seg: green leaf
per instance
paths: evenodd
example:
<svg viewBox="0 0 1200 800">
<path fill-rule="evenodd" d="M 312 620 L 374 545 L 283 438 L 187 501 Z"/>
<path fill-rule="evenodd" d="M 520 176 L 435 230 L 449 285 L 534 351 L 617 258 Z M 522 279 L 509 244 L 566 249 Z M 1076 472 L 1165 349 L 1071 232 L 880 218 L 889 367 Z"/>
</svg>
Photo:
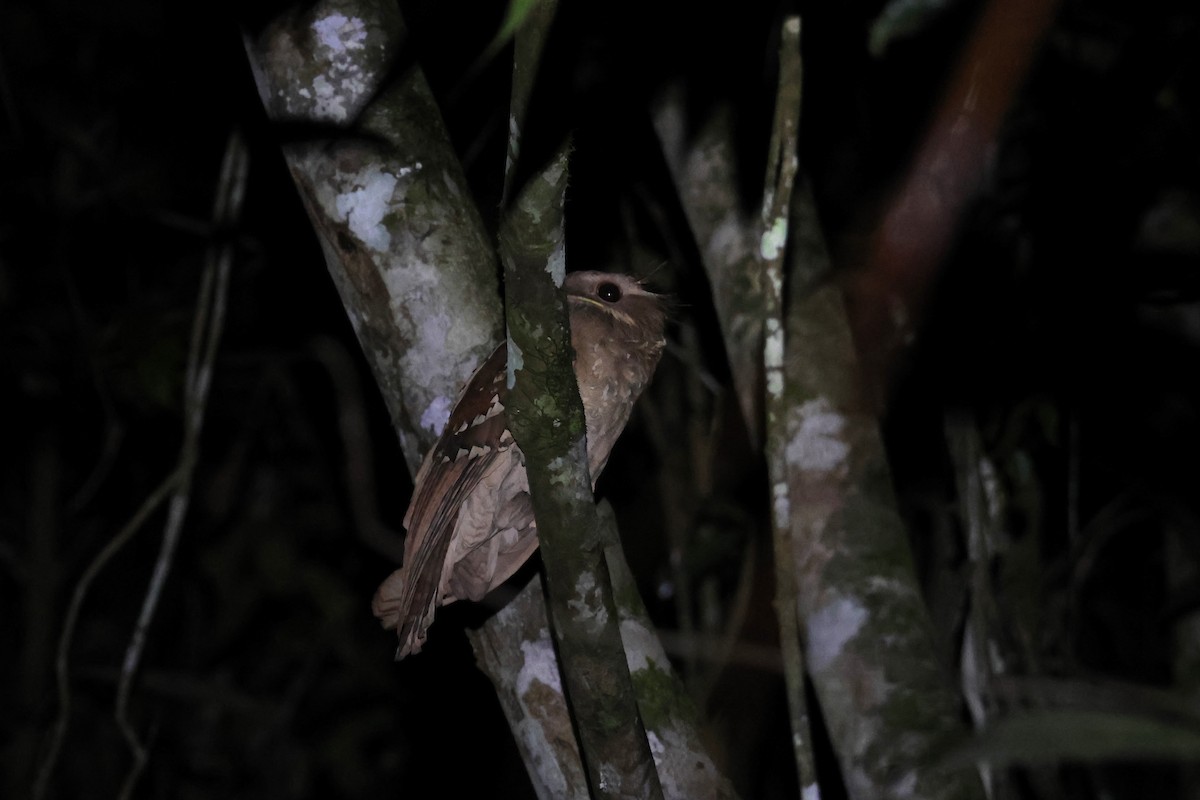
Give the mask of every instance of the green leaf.
<svg viewBox="0 0 1200 800">
<path fill-rule="evenodd" d="M 527 20 L 530 14 L 536 7 L 541 0 L 510 0 L 505 16 L 497 33 L 480 58 L 480 63 L 485 63 L 489 60 L 514 37 Z"/>
</svg>

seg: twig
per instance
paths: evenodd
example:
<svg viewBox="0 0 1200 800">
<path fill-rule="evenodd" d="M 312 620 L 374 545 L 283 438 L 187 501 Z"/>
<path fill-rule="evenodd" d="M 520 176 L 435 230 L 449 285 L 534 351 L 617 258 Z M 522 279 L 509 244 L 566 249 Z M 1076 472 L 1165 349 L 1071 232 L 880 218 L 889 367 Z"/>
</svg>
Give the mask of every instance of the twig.
<svg viewBox="0 0 1200 800">
<path fill-rule="evenodd" d="M 540 0 L 531 4 L 526 13 L 522 26 L 516 33 L 513 67 L 513 78 L 509 114 L 509 135 L 507 141 L 501 207 L 506 208 L 511 204 L 517 167 L 519 161 L 524 128 L 543 52 L 557 9 L 557 0 Z"/>
<path fill-rule="evenodd" d="M 763 362 L 766 379 L 767 457 L 772 486 L 777 595 L 776 606 L 781 632 L 781 644 L 798 780 L 806 798 L 819 798 L 808 712 L 804 691 L 805 671 L 802 654 L 797 603 L 797 585 L 792 556 L 791 525 L 789 516 L 786 447 L 786 399 L 784 389 L 784 353 L 783 264 L 788 233 L 791 198 L 798 169 L 797 143 L 802 90 L 802 66 L 800 58 L 800 18 L 791 16 L 783 22 L 780 47 L 780 76 L 764 192 L 759 256 L 763 264 L 764 340 Z"/>
<path fill-rule="evenodd" d="M 64 739 L 71 709 L 71 700 L 68 667 L 69 650 L 82 606 L 93 581 L 107 564 L 141 528 L 175 488 L 181 477 L 181 464 L 176 467 L 145 500 L 130 519 L 88 565 L 75 588 L 66 615 L 58 643 L 55 667 L 57 686 L 58 710 L 51 734 L 50 742 L 37 774 L 31 795 L 34 800 L 44 797 Z"/>
<path fill-rule="evenodd" d="M 975 421 L 968 414 L 948 414 L 945 423 L 946 439 L 956 478 L 960 518 L 965 532 L 970 575 L 967 617 L 964 624 L 960 661 L 962 694 L 976 731 L 986 728 L 996 708 L 994 683 L 1003 673 L 1007 654 L 1000 638 L 1001 627 L 991 575 L 993 561 L 1000 549 L 997 538 L 1001 535 L 997 491 L 994 485 L 989 491 L 989 475 L 994 475 L 994 469 L 984 449 Z M 982 761 L 978 765 L 981 780 L 989 797 L 997 797 L 1005 773 Z"/>
<path fill-rule="evenodd" d="M 216 356 L 224 326 L 229 280 L 233 258 L 233 245 L 229 241 L 210 247 L 193 327 L 184 390 L 184 436 L 179 459 L 179 479 L 173 489 L 161 546 L 134 631 L 124 657 L 114 710 L 115 721 L 132 750 L 135 760 L 122 794 L 131 793 L 146 762 L 147 751 L 129 719 L 128 705 L 134 677 L 140 664 L 149 627 L 152 622 L 174 559 L 189 504 L 192 480 L 199 449 L 199 442 Z M 214 221 L 219 230 L 228 227 L 240 213 L 248 170 L 246 146 L 237 132 L 231 135 L 226 147 L 213 213 Z"/>
</svg>

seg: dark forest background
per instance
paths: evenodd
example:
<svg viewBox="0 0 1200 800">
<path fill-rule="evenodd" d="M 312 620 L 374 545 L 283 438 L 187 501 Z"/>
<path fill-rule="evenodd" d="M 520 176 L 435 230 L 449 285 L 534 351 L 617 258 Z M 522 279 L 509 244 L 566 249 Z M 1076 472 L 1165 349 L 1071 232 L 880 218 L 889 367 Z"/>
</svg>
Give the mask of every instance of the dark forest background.
<svg viewBox="0 0 1200 800">
<path fill-rule="evenodd" d="M 0 767 L 4 797 L 27 796 L 57 712 L 54 663 L 68 603 L 86 567 L 172 467 L 180 444 L 184 365 L 205 252 L 216 241 L 236 248 L 229 303 L 184 531 L 128 709 L 151 752 L 136 794 L 147 797 L 531 796 L 524 770 L 487 679 L 475 670 L 463 633 L 488 607 L 443 609 L 423 655 L 393 664 L 394 639 L 370 616 L 369 597 L 394 566 L 365 530 L 399 530 L 412 482 L 278 148 L 289 133 L 266 122 L 240 41 L 279 8 L 117 0 L 107 3 L 9 1 L 0 6 L 0 649 Z M 881 399 L 892 471 L 949 667 L 954 668 L 963 612 L 942 602 L 967 580 L 954 444 L 965 430 L 977 432 L 1006 526 L 992 576 L 1016 674 L 1061 678 L 1102 690 L 1117 713 L 1147 710 L 1130 685 L 1175 691 L 1185 730 L 1200 731 L 1200 537 L 1200 8 L 1193 2 L 1063 2 L 987 160 L 984 178 Z M 705 354 L 702 364 L 669 355 L 599 487 L 616 511 L 631 564 L 668 644 L 680 642 L 681 616 L 721 615 L 741 589 L 750 602 L 737 656 L 722 670 L 680 659 L 707 717 L 711 749 L 744 798 L 795 796 L 772 597 L 765 469 L 739 422 L 707 286 L 645 109 L 656 88 L 679 76 L 703 102 L 733 101 L 748 175 L 760 175 L 770 126 L 779 20 L 797 9 L 804 18 L 803 168 L 853 314 L 855 276 L 881 208 L 908 165 L 982 2 L 832 4 L 564 4 L 544 70 L 571 90 L 569 107 L 542 110 L 541 147 L 575 136 L 567 214 L 569 268 L 619 268 L 645 276 L 678 299 L 672 349 Z M 70 648 L 71 716 L 49 797 L 116 796 L 131 762 L 111 714 L 121 664 L 160 544 L 161 512 L 103 570 L 89 592 Z M 507 130 L 507 54 L 471 70 L 502 21 L 503 2 L 403 2 L 413 56 L 427 73 L 486 219 L 495 226 Z M 1187 760 L 1078 760 L 1016 781 L 1019 797 L 1192 797 L 1200 792 Z M 702 407 L 719 469 L 687 519 L 687 551 L 664 537 L 664 431 Z M 232 228 L 209 224 L 221 159 L 232 131 L 246 138 L 250 165 L 244 212 Z M 366 467 L 379 489 L 369 498 L 347 476 Z M 708 394 L 699 402 L 680 390 L 697 373 Z M 348 434 L 347 419 L 366 425 L 366 437 Z"/>
</svg>

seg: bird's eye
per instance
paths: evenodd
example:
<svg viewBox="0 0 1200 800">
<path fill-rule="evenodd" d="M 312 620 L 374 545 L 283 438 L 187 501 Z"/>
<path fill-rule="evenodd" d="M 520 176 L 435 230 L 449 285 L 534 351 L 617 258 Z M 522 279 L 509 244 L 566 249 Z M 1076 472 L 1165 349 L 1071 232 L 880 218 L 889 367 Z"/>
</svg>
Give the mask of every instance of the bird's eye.
<svg viewBox="0 0 1200 800">
<path fill-rule="evenodd" d="M 620 288 L 615 284 L 610 282 L 606 282 L 599 285 L 597 289 L 598 296 L 603 300 L 609 303 L 615 303 L 620 300 L 622 295 Z"/>
</svg>

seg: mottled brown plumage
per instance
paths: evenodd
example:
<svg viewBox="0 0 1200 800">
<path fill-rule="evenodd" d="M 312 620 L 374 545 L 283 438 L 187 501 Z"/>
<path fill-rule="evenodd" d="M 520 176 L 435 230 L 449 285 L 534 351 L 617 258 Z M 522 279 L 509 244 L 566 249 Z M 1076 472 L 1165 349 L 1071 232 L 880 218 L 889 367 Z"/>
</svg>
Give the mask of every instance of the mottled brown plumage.
<svg viewBox="0 0 1200 800">
<path fill-rule="evenodd" d="M 400 640 L 397 659 L 421 650 L 437 606 L 461 599 L 478 600 L 513 574 L 536 549 L 538 545 L 523 456 L 509 432 L 505 411 L 507 350 L 501 344 L 472 376 L 459 398 L 441 437 L 425 458 L 416 477 L 413 497 L 404 521 L 407 532 L 404 565 L 385 580 L 374 595 L 373 610 L 384 626 L 396 630 Z M 575 357 L 575 370 L 586 419 L 589 469 L 593 484 L 604 467 L 613 445 L 628 420 L 634 402 L 651 377 L 663 349 L 665 313 L 661 300 L 629 276 L 599 272 L 579 272 L 568 275 L 565 282 Z"/>
</svg>

